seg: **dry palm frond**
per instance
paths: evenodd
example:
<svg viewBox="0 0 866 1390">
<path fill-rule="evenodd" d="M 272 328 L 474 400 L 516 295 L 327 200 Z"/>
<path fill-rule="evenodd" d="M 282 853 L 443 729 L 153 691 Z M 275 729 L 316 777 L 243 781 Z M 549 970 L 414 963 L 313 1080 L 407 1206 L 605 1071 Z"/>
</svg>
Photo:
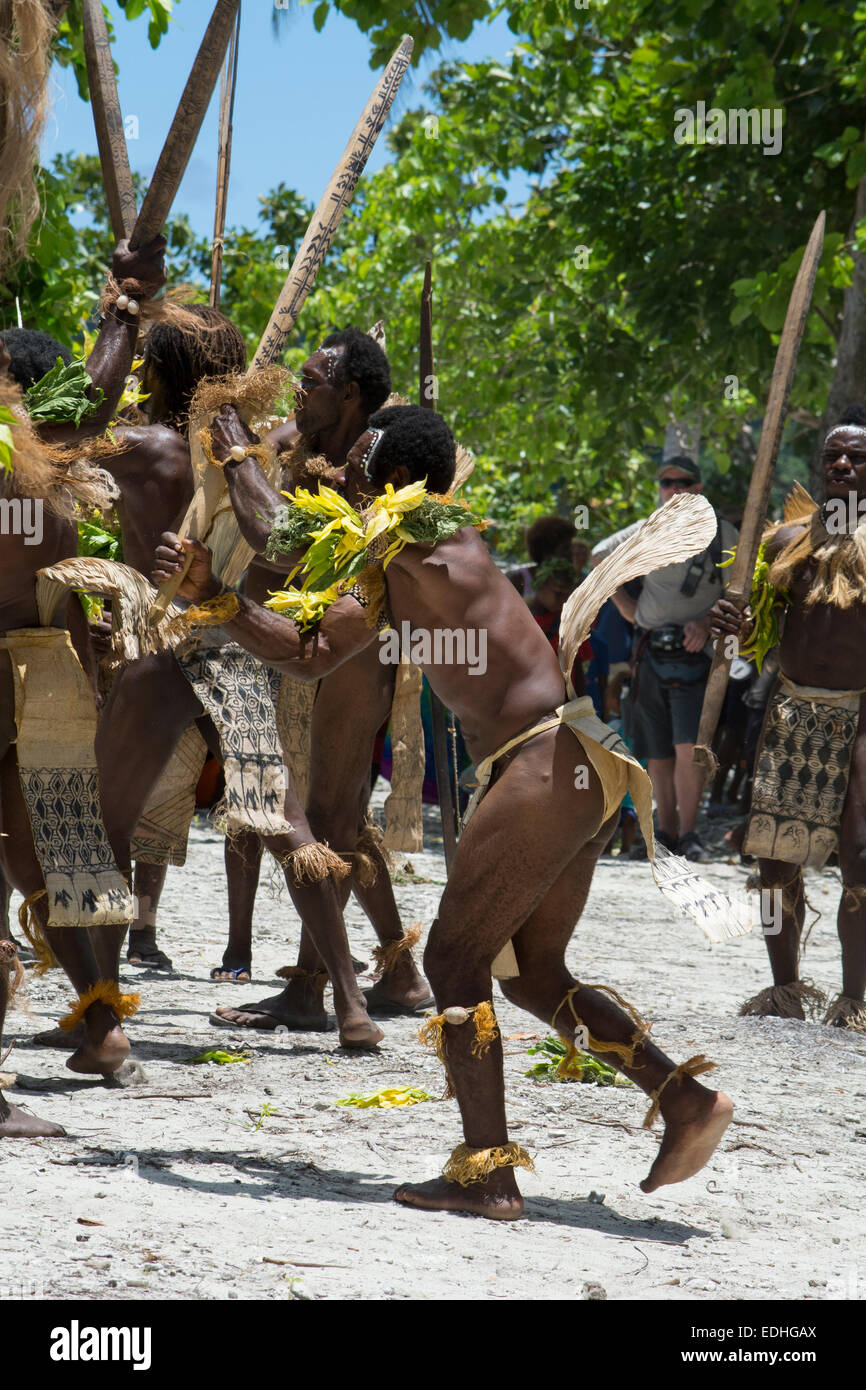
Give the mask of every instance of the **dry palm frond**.
<svg viewBox="0 0 866 1390">
<path fill-rule="evenodd" d="M 717 526 L 716 514 L 708 501 L 700 495 L 682 493 L 675 497 L 645 520 L 637 531 L 606 557 L 569 598 L 563 610 L 560 627 L 560 664 L 566 675 L 570 672 L 578 649 L 589 634 L 592 622 L 601 607 L 623 584 L 668 565 L 689 559 L 705 550 L 715 537 Z"/>
<path fill-rule="evenodd" d="M 784 523 L 789 524 L 808 518 L 813 512 L 818 510 L 818 505 L 808 492 L 799 482 L 795 482 L 793 487 L 785 499 L 784 510 Z"/>
<path fill-rule="evenodd" d="M 36 586 L 37 604 L 42 625 L 49 627 L 60 599 L 71 591 L 84 591 L 108 597 L 112 602 L 112 655 L 115 663 L 132 661 L 149 654 L 177 646 L 187 639 L 185 635 L 171 629 L 170 623 L 184 611 L 173 603 L 164 618 L 157 624 L 149 622 L 149 613 L 158 591 L 140 574 L 125 564 L 93 557 L 75 557 L 38 571 Z"/>
</svg>

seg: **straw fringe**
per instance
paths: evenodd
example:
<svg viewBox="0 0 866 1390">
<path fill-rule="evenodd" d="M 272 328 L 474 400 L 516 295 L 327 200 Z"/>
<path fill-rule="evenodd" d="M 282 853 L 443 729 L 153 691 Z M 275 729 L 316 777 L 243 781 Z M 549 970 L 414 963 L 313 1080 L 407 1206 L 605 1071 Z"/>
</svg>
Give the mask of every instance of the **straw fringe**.
<svg viewBox="0 0 866 1390">
<path fill-rule="evenodd" d="M 411 951 L 419 941 L 422 930 L 420 923 L 416 923 L 405 932 L 404 936 L 394 941 L 375 947 L 372 953 L 377 971 L 381 974 L 388 974 L 394 969 L 402 955 Z"/>
<path fill-rule="evenodd" d="M 58 967 L 58 962 L 45 936 L 43 928 L 33 910 L 34 903 L 47 896 L 47 891 L 44 887 L 26 897 L 18 909 L 18 918 L 20 929 L 37 957 L 33 972 L 39 977 L 49 970 Z"/>
<path fill-rule="evenodd" d="M 822 1021 L 825 1025 L 836 1026 L 843 1026 L 854 1032 L 866 1035 L 866 1002 L 839 994 L 829 1007 Z"/>
<path fill-rule="evenodd" d="M 198 606 L 192 606 L 173 617 L 168 627 L 171 635 L 181 637 L 185 640 L 193 639 L 208 627 L 219 626 L 235 617 L 239 611 L 240 603 L 236 592 L 220 594 Z"/>
<path fill-rule="evenodd" d="M 17 0 L 6 7 L 9 28 L 0 38 L 0 90 L 3 94 L 3 119 L 0 128 L 0 167 L 3 173 L 0 183 L 0 271 L 23 259 L 27 251 L 29 233 L 41 210 L 35 174 L 39 161 L 39 145 L 49 107 L 48 84 L 55 22 L 43 0 Z"/>
<path fill-rule="evenodd" d="M 789 588 L 798 570 L 808 561 L 812 562 L 814 573 L 803 605 L 808 608 L 827 604 L 845 610 L 866 602 L 866 527 L 860 526 L 852 533 L 829 535 L 817 508 L 807 517 L 801 518 L 807 523 L 801 533 L 785 545 L 771 563 L 768 579 L 773 588 L 784 591 Z M 765 545 L 784 526 L 791 523 L 784 521 L 767 529 L 763 539 Z"/>
<path fill-rule="evenodd" d="M 330 875 L 338 882 L 351 872 L 350 866 L 324 842 L 312 842 L 301 846 L 287 855 L 282 862 L 284 868 L 288 868 L 297 885 L 320 882 Z"/>
<path fill-rule="evenodd" d="M 11 479 L 14 495 L 41 500 L 53 515 L 71 521 L 77 519 L 79 510 L 107 512 L 120 492 L 110 475 L 80 455 L 93 451 L 79 443 L 69 446 L 49 445 L 40 438 L 28 415 L 19 386 L 7 373 L 0 376 L 0 403 L 14 412 L 18 422 L 11 426 L 13 449 L 11 464 Z"/>
<path fill-rule="evenodd" d="M 441 1013 L 428 1018 L 419 1030 L 418 1037 L 422 1045 L 433 1050 L 445 1069 L 447 1082 L 445 1098 L 451 1098 L 455 1094 L 452 1080 L 448 1066 L 444 1035 L 445 1025 L 462 1026 L 474 1016 L 475 1034 L 471 1047 L 471 1054 L 480 1060 L 484 1056 L 493 1042 L 499 1035 L 495 1014 L 491 1001 L 483 1001 L 475 1006 L 468 1007 L 456 1006 L 448 1008 Z"/>
<path fill-rule="evenodd" d="M 310 972 L 297 965 L 290 965 L 279 968 L 276 972 L 277 977 L 289 981 L 298 979 L 308 981 L 311 988 L 323 993 L 330 977 L 326 971 Z"/>
<path fill-rule="evenodd" d="M 765 988 L 743 1003 L 739 1010 L 739 1016 L 753 1016 L 803 1019 L 806 1012 L 814 1016 L 817 1010 L 825 1006 L 827 1001 L 824 992 L 811 981 L 796 980 L 784 985 L 775 985 Z"/>
<path fill-rule="evenodd" d="M 59 1025 L 64 1032 L 72 1032 L 82 1020 L 88 1010 L 94 1003 L 101 1002 L 111 1008 L 121 1022 L 137 1013 L 140 1006 L 140 995 L 132 993 L 128 994 L 121 993 L 118 984 L 113 981 L 99 980 L 80 996 L 70 1012 L 60 1020 Z"/>
<path fill-rule="evenodd" d="M 10 1000 L 14 998 L 20 985 L 25 977 L 25 972 L 18 955 L 15 943 L 7 939 L 2 939 L 0 943 L 0 967 L 8 970 L 13 977 L 10 982 L 9 993 Z M 2 1060 L 9 1056 L 7 1052 Z"/>
<path fill-rule="evenodd" d="M 534 1163 L 528 1152 L 518 1144 L 513 1142 L 505 1145 L 479 1149 L 474 1149 L 464 1143 L 455 1148 L 442 1171 L 446 1181 L 464 1186 L 483 1180 L 496 1169 L 503 1167 L 518 1167 L 531 1172 L 535 1171 Z"/>
</svg>

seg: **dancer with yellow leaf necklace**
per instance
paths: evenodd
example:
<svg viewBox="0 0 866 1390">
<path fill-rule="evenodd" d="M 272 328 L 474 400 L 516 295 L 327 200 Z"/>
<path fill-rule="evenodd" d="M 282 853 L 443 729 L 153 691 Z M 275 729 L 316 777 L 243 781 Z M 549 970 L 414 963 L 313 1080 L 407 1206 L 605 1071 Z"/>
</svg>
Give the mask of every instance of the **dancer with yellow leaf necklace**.
<svg viewBox="0 0 866 1390">
<path fill-rule="evenodd" d="M 378 642 L 375 616 L 386 607 L 395 626 L 450 640 L 448 658 L 425 665 L 432 687 L 459 718 L 482 782 L 428 941 L 424 962 L 441 1012 L 423 1030 L 444 1062 L 461 1111 L 465 1137 L 438 1180 L 399 1188 L 396 1198 L 409 1205 L 511 1219 L 523 1210 L 513 1168 L 532 1166 L 527 1154 L 507 1137 L 501 1042 L 492 1003 L 491 969 L 509 946 L 517 968 L 498 967 L 506 997 L 558 1028 L 569 1042 L 587 1033 L 589 1048 L 620 1068 L 653 1097 L 648 1122 L 661 1113 L 666 1124 L 661 1149 L 643 1186 L 645 1191 L 690 1177 L 707 1162 L 732 1115 L 731 1101 L 694 1079 L 711 1065 L 701 1055 L 677 1066 L 652 1044 L 636 1011 L 619 1007 L 616 993 L 573 980 L 563 954 L 586 899 L 595 863 L 613 827 L 624 790 L 646 776 L 579 699 L 571 699 L 551 648 L 513 587 L 493 565 L 470 512 L 447 501 L 455 465 L 455 441 L 440 415 L 415 407 L 397 407 L 378 412 L 348 455 L 344 486 L 352 516 L 325 497 L 330 514 L 323 525 L 312 524 L 306 500 L 285 510 L 236 439 L 237 418 L 224 411 L 215 450 L 225 459 L 237 448 L 228 473 L 230 496 L 247 535 L 259 515 L 277 519 L 267 549 L 272 563 L 282 552 L 287 573 L 302 557 L 286 545 L 304 546 L 303 582 L 288 604 L 318 603 L 324 616 L 305 628 L 242 597 L 228 629 L 237 642 L 278 668 L 314 681 Z M 155 583 L 171 579 L 192 559 L 180 593 L 198 603 L 219 595 L 206 546 L 167 535 L 156 553 Z M 470 631 L 485 633 L 487 658 L 483 674 L 465 660 Z M 278 608 L 288 602 L 278 593 L 268 602 Z"/>
</svg>

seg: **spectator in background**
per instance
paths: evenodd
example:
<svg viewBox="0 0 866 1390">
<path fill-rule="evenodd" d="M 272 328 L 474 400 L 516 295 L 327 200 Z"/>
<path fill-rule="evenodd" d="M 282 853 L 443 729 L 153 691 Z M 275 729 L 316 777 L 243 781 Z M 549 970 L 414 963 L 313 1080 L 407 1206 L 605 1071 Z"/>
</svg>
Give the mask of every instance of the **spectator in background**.
<svg viewBox="0 0 866 1390">
<path fill-rule="evenodd" d="M 727 551 L 737 544 L 738 532 L 721 517 L 712 545 L 692 559 L 664 567 L 645 577 L 637 601 L 621 588 L 612 599 L 622 616 L 637 626 L 634 672 L 630 692 L 630 733 L 635 757 L 646 759 L 657 809 L 659 842 L 696 862 L 708 858 L 695 829 L 704 784 L 703 772 L 693 764 L 693 755 L 712 652 L 709 611 L 723 592 L 724 579 L 720 566 Z M 698 464 L 684 455 L 667 459 L 658 470 L 659 501 L 663 504 L 678 492 L 701 493 L 703 486 Z M 594 563 L 606 556 L 633 533 L 638 522 L 601 542 L 591 552 Z"/>
<path fill-rule="evenodd" d="M 507 576 L 527 602 L 531 602 L 536 595 L 535 572 L 538 566 L 555 558 L 568 561 L 578 583 L 587 562 L 587 546 L 577 538 L 577 529 L 571 521 L 558 515 L 553 514 L 540 517 L 526 531 L 526 543 L 531 563 L 507 570 Z"/>
</svg>

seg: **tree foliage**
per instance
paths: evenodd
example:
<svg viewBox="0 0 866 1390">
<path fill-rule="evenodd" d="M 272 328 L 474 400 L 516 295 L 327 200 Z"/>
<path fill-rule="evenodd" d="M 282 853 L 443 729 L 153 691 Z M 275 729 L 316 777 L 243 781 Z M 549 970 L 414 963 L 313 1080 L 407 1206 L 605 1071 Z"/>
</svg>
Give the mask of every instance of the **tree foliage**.
<svg viewBox="0 0 866 1390">
<path fill-rule="evenodd" d="M 784 470 L 803 474 L 831 381 L 854 256 L 866 251 L 866 222 L 855 226 L 856 193 L 866 171 L 866 4 L 859 0 L 778 4 L 778 0 L 609 0 L 580 7 L 571 0 L 512 0 L 507 6 L 428 0 L 421 6 L 322 0 L 315 13 L 318 26 L 337 7 L 370 35 L 373 65 L 379 66 L 406 30 L 417 36 L 416 56 L 505 8 L 517 41 L 504 62 L 445 62 L 388 135 L 392 162 L 362 182 L 298 324 L 288 358 L 295 367 L 333 324 L 386 322 L 395 386 L 414 399 L 418 390 L 418 309 L 425 259 L 433 260 L 436 370 L 440 407 L 479 460 L 472 488 L 512 541 L 522 523 L 543 510 L 586 503 L 597 534 L 642 513 L 654 499 L 654 467 L 669 420 L 698 420 L 716 502 L 743 498 L 787 301 L 811 225 L 822 207 L 828 212 L 826 245 L 791 402 Z M 17 285 L 29 318 L 68 339 L 93 303 L 111 244 L 95 161 L 64 155 L 45 175 L 45 221 Z M 255 347 L 312 209 L 282 183 L 262 199 L 258 226 L 227 231 L 222 305 Z M 701 103 L 708 108 L 780 111 L 783 143 L 775 155 L 762 144 L 677 142 L 678 114 Z M 206 282 L 211 250 L 178 215 L 169 226 L 172 278 Z M 84 205 L 93 221 L 84 232 L 71 229 L 68 207 Z M 0 312 L 7 323 L 10 287 L 3 288 Z"/>
</svg>

